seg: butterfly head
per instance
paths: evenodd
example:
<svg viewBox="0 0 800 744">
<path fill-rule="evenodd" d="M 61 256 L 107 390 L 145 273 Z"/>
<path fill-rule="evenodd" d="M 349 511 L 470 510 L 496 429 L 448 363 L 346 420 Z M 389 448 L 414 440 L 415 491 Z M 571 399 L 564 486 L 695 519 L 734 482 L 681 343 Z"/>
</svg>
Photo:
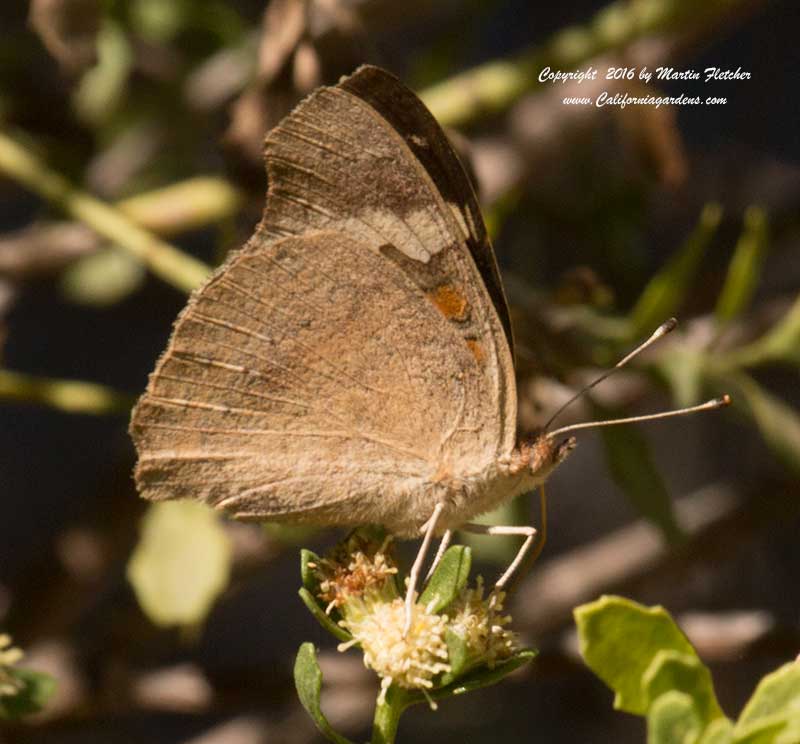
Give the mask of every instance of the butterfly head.
<svg viewBox="0 0 800 744">
<path fill-rule="evenodd" d="M 559 441 L 546 433 L 539 432 L 522 436 L 512 456 L 509 468 L 512 474 L 518 474 L 526 471 L 529 476 L 535 479 L 537 485 L 543 482 L 558 465 L 563 462 L 576 445 L 575 437 L 570 437 Z"/>
</svg>

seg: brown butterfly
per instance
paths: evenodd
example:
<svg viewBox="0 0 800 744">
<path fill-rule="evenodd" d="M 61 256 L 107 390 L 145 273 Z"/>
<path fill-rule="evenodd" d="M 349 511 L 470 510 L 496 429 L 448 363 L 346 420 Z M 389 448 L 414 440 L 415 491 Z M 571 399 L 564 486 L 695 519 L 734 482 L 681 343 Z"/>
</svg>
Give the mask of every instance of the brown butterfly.
<svg viewBox="0 0 800 744">
<path fill-rule="evenodd" d="M 296 107 L 267 137 L 265 148 L 269 185 L 265 213 L 253 237 L 193 293 L 133 415 L 130 429 L 140 457 L 134 477 L 145 499 L 198 498 L 239 518 L 325 525 L 379 524 L 401 537 L 425 535 L 409 586 L 409 603 L 431 537 L 458 528 L 525 536 L 523 549 L 499 583 L 504 583 L 533 540 L 533 527 L 488 527 L 469 523 L 472 518 L 540 485 L 569 452 L 574 440 L 557 440 L 566 430 L 519 437 L 512 337 L 508 310 L 495 259 L 470 181 L 441 128 L 421 101 L 391 74 L 367 65 L 333 87 L 319 89 Z"/>
</svg>

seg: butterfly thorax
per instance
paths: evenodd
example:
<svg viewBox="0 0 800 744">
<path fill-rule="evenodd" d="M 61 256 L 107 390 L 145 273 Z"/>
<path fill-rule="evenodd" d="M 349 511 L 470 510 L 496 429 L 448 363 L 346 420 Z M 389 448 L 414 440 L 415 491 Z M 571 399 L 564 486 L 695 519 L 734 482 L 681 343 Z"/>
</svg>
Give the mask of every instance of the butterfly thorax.
<svg viewBox="0 0 800 744">
<path fill-rule="evenodd" d="M 447 467 L 441 467 L 430 480 L 424 494 L 418 493 L 421 502 L 429 503 L 439 501 L 445 504 L 436 531 L 438 535 L 449 529 L 456 529 L 466 522 L 495 508 L 521 494 L 531 492 L 543 483 L 575 446 L 574 437 L 558 443 L 543 434 L 528 434 L 520 437 L 517 445 L 511 453 L 500 457 L 490 462 L 482 469 L 465 475 L 451 472 Z M 402 518 L 410 513 L 425 514 L 431 507 L 427 509 L 420 503 L 418 509 L 404 509 L 397 519 L 388 519 L 384 525 L 391 532 L 402 537 L 417 537 L 423 529 L 424 521 L 410 521 Z M 408 494 L 412 498 L 418 494 Z"/>
</svg>

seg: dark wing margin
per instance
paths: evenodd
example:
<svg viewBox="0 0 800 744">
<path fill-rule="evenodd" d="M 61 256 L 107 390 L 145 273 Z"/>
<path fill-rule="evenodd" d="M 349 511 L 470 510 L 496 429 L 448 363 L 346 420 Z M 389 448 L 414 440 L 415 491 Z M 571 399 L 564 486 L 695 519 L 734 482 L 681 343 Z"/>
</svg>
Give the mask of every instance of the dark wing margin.
<svg viewBox="0 0 800 744">
<path fill-rule="evenodd" d="M 366 65 L 359 68 L 350 76 L 342 80 L 338 86 L 363 100 L 376 110 L 399 134 L 435 184 L 445 201 L 454 204 L 461 210 L 469 233 L 466 243 L 504 329 L 507 341 L 513 358 L 514 354 L 513 336 L 507 301 L 500 278 L 496 258 L 490 243 L 472 184 L 464 167 L 439 124 L 419 98 L 398 79 L 381 68 Z"/>
</svg>

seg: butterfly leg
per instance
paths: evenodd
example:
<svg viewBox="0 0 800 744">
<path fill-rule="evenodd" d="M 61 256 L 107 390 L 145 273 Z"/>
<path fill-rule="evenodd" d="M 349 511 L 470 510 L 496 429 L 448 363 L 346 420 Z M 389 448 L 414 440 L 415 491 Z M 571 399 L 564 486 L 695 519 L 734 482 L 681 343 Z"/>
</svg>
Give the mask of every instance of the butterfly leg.
<svg viewBox="0 0 800 744">
<path fill-rule="evenodd" d="M 504 526 L 486 525 L 474 523 L 464 523 L 459 529 L 476 534 L 495 535 L 515 535 L 524 536 L 525 540 L 514 559 L 495 584 L 495 589 L 499 590 L 503 588 L 522 562 L 530 549 L 537 531 L 533 526 Z"/>
<path fill-rule="evenodd" d="M 525 536 L 525 540 L 515 558 L 495 585 L 495 589 L 503 589 L 511 577 L 519 568 L 531 548 L 534 537 L 537 533 L 536 529 L 530 526 L 493 526 L 471 523 L 467 523 L 460 528 L 466 531 L 481 534 L 508 534 Z M 538 539 L 531 554 L 530 564 L 535 562 L 541 553 L 547 538 L 548 526 L 547 496 L 544 485 L 539 486 L 540 509 L 539 518 L 541 525 Z"/>
<path fill-rule="evenodd" d="M 452 530 L 446 530 L 442 538 L 438 547 L 437 552 L 425 578 L 425 583 L 429 580 L 442 558 L 452 539 Z"/>
<path fill-rule="evenodd" d="M 444 507 L 444 503 L 437 503 L 431 516 L 422 529 L 424 533 L 423 541 L 410 572 L 405 602 L 405 614 L 406 618 L 403 634 L 404 638 L 410 629 L 412 620 L 412 610 L 416 597 L 416 590 L 424 561 L 429 549 L 438 520 Z"/>
</svg>

